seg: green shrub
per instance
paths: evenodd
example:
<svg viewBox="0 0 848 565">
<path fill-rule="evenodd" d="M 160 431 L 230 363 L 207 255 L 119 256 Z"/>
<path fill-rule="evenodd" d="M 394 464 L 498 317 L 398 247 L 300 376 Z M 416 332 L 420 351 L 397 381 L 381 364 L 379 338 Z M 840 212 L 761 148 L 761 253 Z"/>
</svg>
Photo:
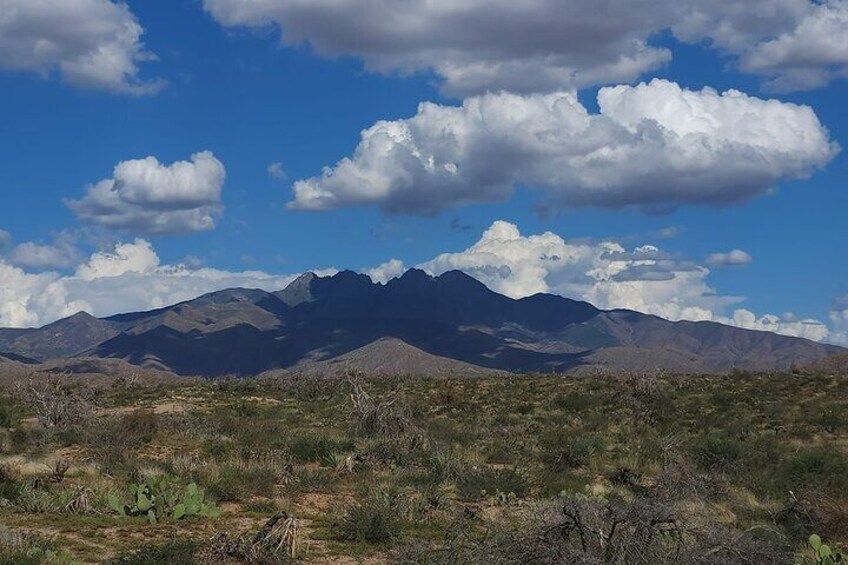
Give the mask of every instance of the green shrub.
<svg viewBox="0 0 848 565">
<path fill-rule="evenodd" d="M 327 469 L 317 469 L 303 468 L 295 471 L 294 480 L 294 485 L 300 492 L 332 492 L 338 478 L 336 473 Z"/>
<path fill-rule="evenodd" d="M 17 405 L 13 403 L 11 399 L 4 395 L 0 395 L 0 428 L 11 428 L 15 427 L 19 424 L 21 415 Z"/>
<path fill-rule="evenodd" d="M 236 444 L 231 439 L 218 437 L 206 440 L 203 445 L 203 451 L 215 460 L 223 460 L 234 455 L 236 451 Z"/>
<path fill-rule="evenodd" d="M 446 481 L 452 481 L 459 477 L 466 465 L 457 452 L 452 449 L 448 450 L 442 450 L 438 449 L 429 453 L 424 460 L 424 465 L 429 476 L 432 482 L 440 483 Z"/>
<path fill-rule="evenodd" d="M 486 468 L 472 469 L 462 474 L 457 482 L 460 499 L 468 501 L 476 501 L 500 493 L 508 495 L 512 494 L 519 498 L 525 498 L 529 491 L 529 484 L 524 475 L 513 469 L 496 469 L 485 467 Z"/>
<path fill-rule="evenodd" d="M 396 436 L 390 437 L 376 438 L 368 441 L 362 449 L 360 454 L 363 460 L 373 465 L 391 467 L 405 467 L 422 461 L 426 456 L 422 449 L 423 446 L 420 441 L 420 436 Z"/>
<path fill-rule="evenodd" d="M 14 503 L 16 508 L 21 511 L 34 514 L 48 514 L 60 511 L 60 505 L 56 496 L 42 483 L 36 480 L 31 479 L 22 484 L 18 495 Z"/>
<path fill-rule="evenodd" d="M 187 540 L 170 540 L 161 544 L 145 547 L 133 552 L 122 555 L 110 561 L 110 565 L 159 565 L 163 564 L 184 565 L 192 565 L 196 562 L 195 557 L 198 547 L 195 541 Z"/>
<path fill-rule="evenodd" d="M 145 444 L 152 442 L 158 432 L 159 426 L 159 418 L 151 409 L 137 409 L 125 415 L 118 419 L 117 426 L 126 443 Z"/>
<path fill-rule="evenodd" d="M 785 490 L 799 490 L 805 488 L 816 488 L 841 493 L 848 492 L 848 457 L 834 449 L 816 448 L 798 453 L 787 462 L 784 469 L 783 479 L 785 483 Z"/>
<path fill-rule="evenodd" d="M 444 417 L 438 417 L 431 420 L 427 423 L 427 432 L 430 437 L 437 441 L 448 444 L 454 444 L 467 445 L 478 439 L 478 430 L 468 429 L 470 427 L 456 420 Z"/>
<path fill-rule="evenodd" d="M 37 536 L 30 534 L 11 531 L 0 525 L 0 565 L 73 565 L 75 562 L 69 554 L 54 547 L 52 543 Z"/>
<path fill-rule="evenodd" d="M 17 500 L 21 490 L 21 486 L 16 468 L 10 465 L 4 464 L 0 466 L 0 500 L 7 500 L 13 503 Z"/>
<path fill-rule="evenodd" d="M 400 539 L 403 523 L 396 496 L 385 493 L 372 493 L 364 500 L 351 505 L 346 509 L 342 517 L 333 524 L 333 529 L 337 538 L 343 541 L 356 542 L 363 542 L 373 544 L 386 544 Z"/>
<path fill-rule="evenodd" d="M 707 434 L 696 439 L 693 446 L 693 457 L 700 467 L 706 470 L 716 470 L 725 471 L 734 466 L 744 454 L 745 448 L 741 442 L 717 432 Z"/>
<path fill-rule="evenodd" d="M 602 452 L 605 446 L 602 438 L 594 434 L 578 433 L 567 430 L 559 430 L 542 435 L 540 442 L 540 447 L 542 451 L 541 458 L 551 469 L 561 471 L 586 466 L 595 454 Z"/>
<path fill-rule="evenodd" d="M 348 439 L 336 439 L 325 435 L 313 434 L 294 437 L 288 444 L 288 450 L 294 460 L 301 463 L 318 463 L 324 461 L 326 457 L 334 453 L 354 451 L 355 447 L 352 441 Z"/>
<path fill-rule="evenodd" d="M 567 412 L 579 412 L 585 410 L 590 407 L 592 402 L 590 396 L 574 391 L 555 396 L 550 404 L 554 407 Z"/>
<path fill-rule="evenodd" d="M 206 484 L 209 493 L 220 501 L 240 501 L 258 495 L 265 495 L 272 492 L 277 482 L 278 470 L 268 465 L 240 463 L 224 463 L 217 472 Z"/>
<path fill-rule="evenodd" d="M 137 474 L 139 452 L 143 451 L 144 446 L 150 443 L 156 435 L 158 430 L 158 417 L 150 410 L 136 410 L 122 416 L 106 420 L 96 426 L 91 426 L 86 435 L 85 440 L 104 472 L 111 475 L 121 475 L 133 477 Z"/>
<path fill-rule="evenodd" d="M 586 487 L 589 482 L 586 478 L 566 471 L 557 472 L 547 471 L 538 478 L 539 484 L 541 485 L 540 494 L 542 499 L 555 498 L 560 496 L 585 492 Z"/>
<path fill-rule="evenodd" d="M 845 409 L 838 403 L 832 402 L 821 402 L 809 407 L 805 411 L 808 423 L 821 431 L 832 434 L 845 429 L 848 422 Z"/>
</svg>

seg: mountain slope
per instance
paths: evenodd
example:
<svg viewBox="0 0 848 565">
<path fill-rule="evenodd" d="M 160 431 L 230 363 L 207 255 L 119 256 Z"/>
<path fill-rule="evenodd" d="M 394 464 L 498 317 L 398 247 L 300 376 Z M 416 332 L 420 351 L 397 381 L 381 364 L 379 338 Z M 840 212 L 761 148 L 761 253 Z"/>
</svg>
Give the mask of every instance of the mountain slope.
<svg viewBox="0 0 848 565">
<path fill-rule="evenodd" d="M 160 310 L 114 316 L 103 321 L 81 314 L 38 330 L 0 330 L 0 350 L 40 359 L 79 356 L 126 360 L 132 364 L 190 375 L 253 375 L 277 369 L 324 371 L 340 367 L 409 372 L 446 371 L 585 372 L 591 370 L 623 371 L 659 369 L 686 372 L 727 372 L 735 369 L 776 370 L 819 361 L 840 348 L 770 333 L 746 330 L 709 322 L 671 322 L 657 317 L 624 310 L 602 311 L 589 304 L 557 296 L 541 294 L 517 300 L 493 292 L 478 281 L 456 270 L 435 278 L 415 269 L 385 284 L 375 284 L 367 276 L 347 271 L 328 278 L 306 273 L 281 291 L 270 293 L 259 290 L 235 289 L 216 292 Z"/>
<path fill-rule="evenodd" d="M 333 358 L 317 361 L 305 359 L 286 371 L 301 374 L 336 375 L 352 371 L 364 372 L 370 375 L 474 375 L 493 374 L 493 370 L 448 358 L 430 354 L 395 338 L 382 338 L 363 347 Z"/>
<path fill-rule="evenodd" d="M 0 330 L 0 351 L 10 352 L 27 358 L 40 361 L 73 355 L 92 347 L 118 334 L 120 328 L 107 320 L 101 320 L 82 312 L 37 329 L 15 330 Z"/>
</svg>

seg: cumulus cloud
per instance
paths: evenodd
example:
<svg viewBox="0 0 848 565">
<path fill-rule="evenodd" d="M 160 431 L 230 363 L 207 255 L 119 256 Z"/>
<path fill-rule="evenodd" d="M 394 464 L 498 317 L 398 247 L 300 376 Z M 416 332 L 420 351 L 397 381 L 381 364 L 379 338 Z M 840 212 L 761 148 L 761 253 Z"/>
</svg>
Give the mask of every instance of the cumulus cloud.
<svg viewBox="0 0 848 565">
<path fill-rule="evenodd" d="M 814 319 L 800 319 L 790 313 L 781 316 L 756 314 L 738 307 L 744 298 L 719 294 L 708 284 L 709 269 L 649 245 L 628 249 L 616 241 L 567 241 L 552 232 L 526 236 L 514 225 L 500 220 L 485 231 L 479 241 L 462 252 L 442 254 L 418 266 L 434 275 L 459 268 L 498 292 L 517 298 L 545 292 L 588 301 L 603 309 L 626 308 L 676 320 L 709 320 L 741 327 L 848 345 L 848 298 L 836 302 L 830 316 L 832 328 Z M 23 327 L 40 326 L 84 310 L 96 316 L 160 308 L 210 292 L 234 287 L 257 288 L 272 291 L 282 289 L 295 279 L 295 275 L 274 275 L 258 271 L 232 272 L 206 267 L 195 257 L 174 265 L 162 264 L 152 245 L 142 238 L 91 255 L 66 276 L 55 272 L 31 273 L 0 258 L 0 327 Z M 385 283 L 406 271 L 403 261 L 394 259 L 364 271 L 376 282 Z M 332 276 L 338 270 L 331 268 L 313 271 L 320 276 Z"/>
<path fill-rule="evenodd" d="M 285 287 L 294 277 L 272 275 L 257 271 L 231 272 L 194 265 L 163 265 L 149 242 L 139 239 L 131 243 L 118 244 L 111 251 L 96 253 L 78 266 L 73 275 L 63 276 L 54 272 L 34 274 L 0 260 L 0 326 L 7 327 L 39 326 L 81 311 L 86 311 L 98 317 L 122 312 L 154 309 L 197 297 L 205 293 L 233 287 L 260 288 L 268 290 L 278 290 Z"/>
<path fill-rule="evenodd" d="M 359 55 L 371 71 L 410 73 L 433 71 L 442 78 L 446 92 L 461 95 L 483 92 L 490 89 L 507 89 L 525 92 L 550 90 L 610 81 L 632 81 L 646 71 L 658 68 L 671 58 L 668 50 L 648 45 L 648 36 L 656 26 L 657 11 L 648 0 L 614 3 L 613 13 L 588 2 L 561 2 L 549 0 L 527 4 L 514 2 L 474 0 L 459 3 L 445 1 L 406 3 L 383 1 L 376 4 L 362 0 L 203 0 L 206 9 L 221 25 L 255 27 L 277 24 L 282 30 L 281 39 L 287 46 L 307 42 L 319 53 L 330 56 Z"/>
<path fill-rule="evenodd" d="M 410 3 L 363 0 L 204 0 L 204 7 L 222 26 L 255 28 L 276 25 L 281 29 L 281 40 L 286 46 L 306 43 L 323 56 L 357 55 L 368 69 L 377 72 L 434 73 L 441 78 L 446 93 L 464 96 L 505 89 L 520 92 L 548 92 L 616 82 L 628 82 L 667 63 L 673 57 L 669 49 L 657 45 L 653 39 L 666 30 L 683 42 L 707 46 L 733 58 L 742 70 L 779 78 L 785 86 L 816 86 L 843 72 L 846 0 L 725 0 L 710 2 L 695 0 L 613 0 L 601 3 L 589 0 L 517 2 L 502 0 L 431 1 Z"/>
<path fill-rule="evenodd" d="M 772 332 L 819 341 L 826 341 L 835 342 L 832 332 L 825 323 L 814 319 L 807 319 L 799 320 L 792 313 L 782 316 L 768 314 L 758 317 L 751 311 L 744 309 L 739 309 L 734 311 L 730 318 L 719 316 L 715 320 L 747 329 Z"/>
<path fill-rule="evenodd" d="M 43 244 L 35 242 L 25 242 L 17 245 L 9 252 L 8 259 L 13 265 L 36 270 L 61 269 L 73 266 L 80 260 L 80 252 L 76 245 L 76 238 L 71 233 L 63 233 L 58 236 L 52 244 Z"/>
<path fill-rule="evenodd" d="M 41 319 L 38 312 L 50 312 L 47 319 L 53 319 L 67 315 L 73 314 L 74 305 L 68 303 L 65 296 L 60 293 L 60 288 L 53 286 L 57 276 L 51 273 L 41 274 L 28 273 L 19 268 L 11 266 L 0 258 L 0 326 L 23 327 L 38 325 Z M 83 305 L 78 304 L 80 311 Z"/>
<path fill-rule="evenodd" d="M 749 253 L 739 249 L 734 249 L 726 253 L 715 253 L 708 256 L 707 261 L 708 265 L 716 268 L 747 265 L 752 262 L 753 258 Z"/>
<path fill-rule="evenodd" d="M 626 308 L 673 319 L 711 320 L 714 311 L 719 311 L 732 304 L 740 302 L 742 298 L 718 296 L 706 281 L 710 270 L 688 262 L 676 259 L 653 246 L 645 245 L 629 250 L 615 241 L 583 242 L 567 242 L 558 235 L 551 232 L 524 237 L 513 223 L 498 221 L 485 231 L 480 240 L 463 252 L 442 254 L 420 266 L 435 275 L 457 268 L 482 281 L 493 290 L 516 299 L 538 293 L 551 293 L 588 301 L 603 309 Z"/>
<path fill-rule="evenodd" d="M 404 263 L 401 261 L 396 259 L 392 259 L 374 268 L 368 269 L 369 268 L 362 269 L 362 272 L 367 275 L 375 282 L 384 284 L 393 279 L 402 275 L 406 269 Z"/>
<path fill-rule="evenodd" d="M 743 301 L 743 297 L 719 295 L 708 283 L 710 269 L 670 255 L 655 246 L 644 245 L 629 250 L 615 241 L 583 242 L 569 242 L 551 232 L 535 235 L 524 236 L 514 224 L 498 221 L 485 231 L 480 240 L 463 252 L 443 254 L 419 266 L 427 272 L 438 274 L 455 269 L 461 270 L 476 278 L 493 290 L 518 299 L 538 293 L 550 293 L 590 302 L 603 309 L 628 309 L 656 315 L 673 320 L 715 321 L 745 328 L 769 331 L 821 341 L 832 339 L 832 331 L 822 322 L 810 319 L 800 320 L 790 314 L 782 316 L 767 315 L 759 316 L 737 306 Z"/>
<path fill-rule="evenodd" d="M 721 94 L 709 88 L 693 92 L 663 79 L 644 84 L 603 88 L 597 95 L 601 113 L 591 114 L 570 92 L 540 95 L 490 94 L 466 99 L 459 108 L 423 102 L 414 118 L 379 122 L 362 132 L 356 152 L 319 176 L 295 182 L 292 209 L 310 210 L 375 205 L 387 211 L 410 214 L 433 214 L 464 203 L 504 201 L 517 185 L 524 185 L 540 190 L 547 206 L 637 207 L 663 211 L 687 204 L 719 205 L 738 202 L 769 192 L 778 181 L 806 177 L 829 162 L 839 150 L 810 107 L 759 99 L 731 89 Z"/>
<path fill-rule="evenodd" d="M 226 173 L 224 165 L 208 150 L 191 155 L 191 161 L 179 161 L 169 165 L 162 164 L 155 157 L 121 162 L 115 167 L 113 177 L 89 186 L 84 197 L 79 200 L 67 200 L 66 204 L 81 220 L 100 226 L 151 235 L 205 231 L 215 228 L 215 217 L 222 213 L 221 195 Z"/>
<path fill-rule="evenodd" d="M 109 0 L 0 0 L 0 69 L 31 71 L 46 75 L 58 70 L 64 80 L 76 86 L 137 95 L 146 95 L 158 92 L 165 84 L 160 80 L 145 80 L 140 77 L 139 64 L 156 58 L 146 50 L 141 40 L 144 30 L 126 4 Z"/>
<path fill-rule="evenodd" d="M 756 46 L 745 53 L 740 62 L 740 66 L 743 70 L 768 76 L 770 89 L 781 91 L 808 89 L 826 85 L 835 78 L 848 76 L 848 0 L 831 0 L 819 3 L 801 18 L 794 28 Z"/>
</svg>

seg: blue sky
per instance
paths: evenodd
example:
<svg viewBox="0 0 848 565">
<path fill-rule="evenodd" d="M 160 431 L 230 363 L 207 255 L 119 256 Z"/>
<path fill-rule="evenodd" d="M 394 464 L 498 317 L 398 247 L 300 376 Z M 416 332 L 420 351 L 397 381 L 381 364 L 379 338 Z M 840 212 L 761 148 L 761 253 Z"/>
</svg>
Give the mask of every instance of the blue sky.
<svg viewBox="0 0 848 565">
<path fill-rule="evenodd" d="M 634 29 L 619 30 L 624 40 L 608 47 L 619 57 L 643 40 L 658 56 L 630 72 L 604 71 L 605 61 L 588 60 L 558 39 L 537 47 L 551 68 L 521 58 L 544 13 L 493 18 L 498 33 L 468 31 L 476 42 L 460 43 L 447 30 L 429 45 L 403 37 L 403 24 L 443 26 L 443 17 L 410 10 L 399 23 L 386 14 L 391 30 L 334 12 L 330 2 L 317 2 L 307 10 L 302 2 L 252 0 L 129 0 L 120 10 L 109 0 L 79 0 L 77 15 L 85 22 L 134 23 L 142 30 L 116 47 L 130 54 L 118 72 L 70 71 L 86 50 L 112 44 L 107 31 L 64 44 L 53 38 L 58 24 L 44 14 L 28 13 L 30 44 L 16 36 L 15 21 L 0 29 L 0 320 L 4 325 L 39 325 L 69 312 L 74 306 L 104 314 L 182 298 L 217 283 L 187 284 L 175 292 L 172 281 L 148 303 L 100 301 L 65 281 L 76 278 L 92 254 L 117 262 L 116 243 L 148 242 L 159 260 L 109 273 L 143 280 L 157 269 L 185 264 L 184 281 L 202 264 L 217 280 L 251 283 L 245 271 L 261 272 L 257 286 L 281 284 L 290 276 L 311 269 L 372 269 L 393 258 L 435 272 L 451 266 L 464 268 L 494 288 L 516 296 L 540 290 L 642 309 L 675 318 L 733 320 L 736 309 L 751 311 L 757 318 L 791 312 L 799 319 L 817 319 L 827 328 L 809 336 L 840 342 L 846 330 L 848 176 L 845 154 L 834 149 L 848 140 L 848 50 L 839 44 L 821 61 L 790 53 L 812 25 L 834 25 L 815 3 L 787 1 L 786 14 L 729 38 L 710 28 L 692 30 L 686 17 L 666 23 L 634 23 Z M 782 141 L 765 156 L 741 157 L 722 171 L 724 160 L 718 158 L 679 196 L 674 186 L 674 174 L 658 165 L 664 188 L 656 188 L 660 204 L 644 209 L 649 177 L 614 172 L 615 162 L 598 172 L 560 174 L 568 165 L 542 148 L 524 175 L 504 166 L 495 184 L 505 182 L 511 189 L 505 198 L 496 188 L 478 191 L 483 172 L 446 187 L 399 162 L 367 166 L 359 164 L 357 174 L 376 174 L 374 166 L 389 184 L 388 197 L 373 197 L 358 182 L 318 180 L 321 190 L 330 190 L 330 204 L 289 209 L 294 182 L 319 178 L 324 168 L 354 154 L 362 132 L 381 120 L 396 121 L 415 117 L 420 102 L 432 101 L 441 108 L 460 106 L 465 100 L 499 93 L 528 97 L 574 94 L 588 113 L 599 113 L 599 89 L 663 79 L 683 92 L 701 93 L 706 86 L 719 92 L 735 88 L 752 98 L 810 106 L 827 138 L 811 149 L 794 140 L 807 134 L 801 121 L 763 132 Z M 162 234 L 141 224 L 175 203 L 173 201 L 146 202 L 144 218 L 107 226 L 85 196 L 91 185 L 112 178 L 119 163 L 155 157 L 162 168 L 209 150 L 225 172 L 219 195 L 203 203 L 215 226 L 182 226 Z M 594 257 L 539 272 L 536 259 L 463 254 L 498 220 L 514 225 L 532 256 L 534 243 L 525 238 L 550 231 Z M 464 170 L 487 169 L 486 157 L 505 149 L 485 145 L 489 125 L 462 142 L 478 145 L 457 161 Z M 471 84 L 453 78 L 442 64 L 446 60 L 454 69 L 516 62 L 508 76 L 494 73 Z M 624 210 L 610 204 L 593 175 L 613 171 L 613 190 L 629 205 Z M 652 280 L 676 279 L 675 286 L 657 290 L 643 276 L 624 276 L 653 260 Z M 798 334 L 795 317 L 763 322 L 764 328 Z M 38 304 L 37 295 L 50 285 L 60 285 L 56 299 L 67 306 Z M 597 250 L 602 242 L 614 242 L 624 250 L 612 262 Z M 727 258 L 709 256 L 741 249 L 751 259 L 729 266 Z M 731 195 L 718 207 L 709 187 L 728 184 Z M 57 44 L 54 54 L 35 57 L 35 39 Z M 579 207 L 576 186 L 591 188 L 590 207 Z M 345 2 L 367 20 L 372 2 Z M 775 160 L 752 174 L 746 165 L 761 158 Z M 22 0 L 0 0 L 0 9 L 23 9 Z M 649 88 L 645 97 L 662 105 L 665 92 Z M 755 108 L 743 115 L 764 122 L 771 118 Z M 830 11 L 848 14 L 844 1 L 826 4 Z M 475 202 L 466 203 L 449 191 L 465 190 Z M 666 145 L 643 155 L 660 155 L 677 150 Z M 51 0 L 58 12 L 73 3 L 70 0 Z M 279 162 L 284 175 L 269 174 L 269 166 Z M 709 14 L 730 21 L 739 14 Z M 627 18 L 624 8 L 607 17 Z M 608 273 L 586 275 L 601 265 Z M 488 112 L 509 112 L 509 103 Z M 441 261 L 433 260 L 443 253 L 457 254 Z M 732 119 L 716 127 L 737 127 Z"/>
</svg>

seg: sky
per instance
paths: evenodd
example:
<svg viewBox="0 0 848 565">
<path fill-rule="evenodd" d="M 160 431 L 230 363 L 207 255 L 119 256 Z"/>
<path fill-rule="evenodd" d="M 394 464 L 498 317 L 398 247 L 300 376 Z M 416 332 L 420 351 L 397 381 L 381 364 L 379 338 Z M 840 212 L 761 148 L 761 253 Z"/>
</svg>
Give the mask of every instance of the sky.
<svg viewBox="0 0 848 565">
<path fill-rule="evenodd" d="M 708 3 L 685 0 L 536 1 L 234 0 L 0 0 L 0 326 L 36 327 L 82 310 L 98 316 L 159 307 L 235 285 L 278 290 L 303 271 L 361 270 L 382 283 L 414 266 L 435 274 L 459 268 L 510 297 L 546 292 L 592 302 L 601 308 L 629 308 L 674 319 L 711 320 L 848 346 L 848 165 L 843 147 L 848 141 L 848 0 L 724 0 Z"/>
</svg>

